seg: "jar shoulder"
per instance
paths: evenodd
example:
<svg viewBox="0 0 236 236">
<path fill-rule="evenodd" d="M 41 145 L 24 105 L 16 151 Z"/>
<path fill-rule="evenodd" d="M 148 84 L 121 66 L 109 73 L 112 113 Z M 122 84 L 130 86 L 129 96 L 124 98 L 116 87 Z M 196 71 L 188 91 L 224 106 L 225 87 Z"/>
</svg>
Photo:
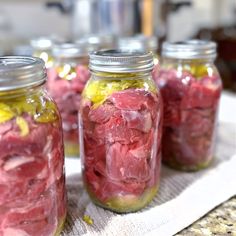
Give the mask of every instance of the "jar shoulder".
<svg viewBox="0 0 236 236">
<path fill-rule="evenodd" d="M 154 75 L 154 79 L 158 85 L 158 86 L 163 87 L 167 83 L 176 83 L 188 86 L 192 84 L 201 84 L 205 86 L 212 86 L 216 87 L 221 90 L 222 86 L 222 80 L 218 70 L 214 63 L 210 62 L 197 62 L 199 63 L 193 62 L 172 62 L 162 62 L 159 69 L 155 71 Z"/>
<path fill-rule="evenodd" d="M 143 90 L 147 92 L 148 93 L 157 94 L 158 90 L 153 79 L 151 75 L 149 75 L 141 77 L 129 76 L 124 77 L 124 75 L 123 74 L 121 78 L 119 77 L 103 77 L 99 76 L 99 77 L 95 76 L 93 76 L 93 74 L 87 83 L 83 92 L 82 97 L 90 100 L 94 103 L 101 103 L 107 99 L 110 95 L 116 92 L 119 92 L 128 90 L 132 91 Z"/>
</svg>

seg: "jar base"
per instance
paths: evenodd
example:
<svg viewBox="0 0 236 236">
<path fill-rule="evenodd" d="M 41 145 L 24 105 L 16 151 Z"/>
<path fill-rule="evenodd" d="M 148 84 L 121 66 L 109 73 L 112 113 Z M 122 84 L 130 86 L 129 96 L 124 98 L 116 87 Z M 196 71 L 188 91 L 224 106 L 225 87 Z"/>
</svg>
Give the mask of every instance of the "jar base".
<svg viewBox="0 0 236 236">
<path fill-rule="evenodd" d="M 61 233 L 64 227 L 66 219 L 66 215 L 60 219 L 59 222 L 58 226 L 54 234 L 52 235 L 55 236 L 60 236 Z"/>
<path fill-rule="evenodd" d="M 214 158 L 210 158 L 210 160 L 208 160 L 202 163 L 200 163 L 196 165 L 183 165 L 179 163 L 175 160 L 172 159 L 171 161 L 167 161 L 163 160 L 163 163 L 167 166 L 173 169 L 181 171 L 190 172 L 195 172 L 206 168 L 210 166 L 213 161 Z"/>
<path fill-rule="evenodd" d="M 79 145 L 80 144 L 68 141 L 64 141 L 65 156 L 70 157 L 79 157 L 79 151 L 80 153 Z"/>
<path fill-rule="evenodd" d="M 87 191 L 90 197 L 94 204 L 105 209 L 112 211 L 116 213 L 128 213 L 135 212 L 140 210 L 149 204 L 153 199 L 157 193 L 159 188 L 160 187 L 154 187 L 147 190 L 140 196 L 133 195 L 129 194 L 129 195 L 113 197 L 109 199 L 104 202 L 101 202 L 92 192 L 87 189 Z"/>
</svg>

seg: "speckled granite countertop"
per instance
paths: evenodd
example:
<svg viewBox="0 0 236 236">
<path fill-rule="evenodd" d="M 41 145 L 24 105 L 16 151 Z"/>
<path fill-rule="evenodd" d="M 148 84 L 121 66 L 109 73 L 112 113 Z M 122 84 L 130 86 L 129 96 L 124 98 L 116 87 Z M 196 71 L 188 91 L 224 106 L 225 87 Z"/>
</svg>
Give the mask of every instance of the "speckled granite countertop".
<svg viewBox="0 0 236 236">
<path fill-rule="evenodd" d="M 224 236 L 231 235 L 236 236 L 236 196 L 226 202 L 222 204 L 204 216 L 204 217 L 197 221 L 193 224 L 176 235 L 177 236 Z"/>
</svg>

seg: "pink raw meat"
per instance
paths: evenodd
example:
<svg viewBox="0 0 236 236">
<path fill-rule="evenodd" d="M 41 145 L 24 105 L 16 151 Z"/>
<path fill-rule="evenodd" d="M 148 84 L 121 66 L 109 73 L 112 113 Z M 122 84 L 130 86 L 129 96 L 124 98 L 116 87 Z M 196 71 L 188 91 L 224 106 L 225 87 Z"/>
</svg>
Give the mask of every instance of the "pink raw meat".
<svg viewBox="0 0 236 236">
<path fill-rule="evenodd" d="M 149 132 L 152 126 L 152 120 L 150 112 L 142 112 L 125 110 L 123 111 L 122 112 L 122 116 L 127 123 L 128 128 L 131 128 L 139 130 L 146 133 Z"/>
<path fill-rule="evenodd" d="M 186 110 L 182 111 L 182 128 L 186 130 L 186 134 L 193 137 L 197 137 L 202 135 L 206 135 L 209 131 L 212 132 L 214 128 L 214 113 L 213 109 L 203 109 L 205 110 L 199 109 L 196 109 L 192 110 Z"/>
<path fill-rule="evenodd" d="M 78 80 L 83 83 L 86 84 L 86 83 L 90 77 L 90 72 L 88 68 L 88 67 L 82 65 L 78 65 L 76 68 L 76 72 Z"/>
<path fill-rule="evenodd" d="M 110 101 L 114 104 L 116 108 L 124 110 L 139 110 L 143 108 L 153 109 L 152 108 L 157 105 L 155 99 L 150 93 L 143 90 L 127 89 L 127 90 L 116 92 L 115 92 L 107 99 Z"/>
<path fill-rule="evenodd" d="M 145 134 L 144 134 L 143 138 L 136 143 L 135 143 L 131 145 L 130 144 L 130 148 L 129 153 L 133 156 L 139 158 L 145 158 L 149 160 L 150 159 L 152 159 L 152 150 L 156 148 L 155 147 L 153 147 L 154 136 L 153 138 L 154 132 L 152 128 L 149 133 Z"/>
<path fill-rule="evenodd" d="M 114 116 L 110 118 L 110 119 L 106 124 L 96 125 L 94 132 L 95 137 L 99 138 L 107 142 L 111 143 L 118 142 L 126 144 L 135 142 L 142 138 L 142 132 L 135 129 L 128 128 L 125 121 L 124 120 L 121 116 Z"/>
<path fill-rule="evenodd" d="M 0 137 L 10 130 L 12 129 L 12 123 L 10 122 L 5 122 L 1 124 L 0 129 Z"/>
<path fill-rule="evenodd" d="M 108 121 L 111 117 L 117 110 L 112 104 L 108 104 L 106 103 L 102 106 L 97 107 L 99 108 L 91 109 L 89 112 L 89 117 L 90 121 L 98 123 L 104 123 Z"/>
<path fill-rule="evenodd" d="M 0 224 L 1 228 L 5 228 L 15 226 L 17 226 L 24 223 L 24 222 L 39 221 L 46 218 L 50 216 L 52 209 L 53 206 L 52 197 L 42 197 L 37 203 L 36 205 L 32 203 L 26 207 L 17 209 L 17 208 L 13 211 L 9 211 L 9 213 L 5 215 Z"/>
<path fill-rule="evenodd" d="M 27 121 L 29 128 L 29 134 L 25 136 L 21 136 L 19 128 L 13 119 L 3 124 L 5 128 L 8 123 L 12 125 L 7 125 L 8 129 L 4 128 L 2 136 L 0 134 L 0 235 L 8 235 L 12 232 L 16 232 L 21 235 L 34 236 L 46 236 L 50 235 L 56 230 L 57 224 L 57 220 L 65 216 L 65 188 L 63 174 L 63 168 L 64 162 L 63 158 L 62 137 L 60 129 L 60 123 L 37 123 L 28 115 L 24 114 L 23 118 Z M 0 123 L 0 131 L 2 125 Z"/>
<path fill-rule="evenodd" d="M 145 182 L 137 182 L 133 181 L 127 182 L 119 182 L 107 179 L 103 179 L 103 181 L 101 181 L 101 184 L 99 192 L 97 194 L 101 200 L 105 200 L 110 199 L 113 197 L 115 197 L 119 196 L 119 197 L 127 195 L 135 195 L 140 196 L 144 192 L 146 187 Z"/>
<path fill-rule="evenodd" d="M 219 99 L 220 95 L 221 88 L 220 86 L 216 87 L 207 86 L 202 84 L 198 82 L 194 82 L 196 83 L 193 83 L 187 94 L 187 95 L 186 99 L 183 99 L 181 103 L 181 108 L 185 109 L 194 108 L 210 108 L 213 106 L 214 106 L 216 100 Z"/>
<path fill-rule="evenodd" d="M 32 151 L 32 147 L 34 147 L 33 153 L 34 152 L 38 152 L 40 153 L 46 144 L 47 142 L 47 134 L 50 132 L 55 132 L 55 131 L 51 125 L 41 124 L 40 128 L 36 128 L 32 125 L 30 128 L 30 132 L 26 139 L 26 137 L 21 137 L 19 127 L 15 124 L 14 124 L 9 132 L 6 133 L 0 143 L 0 150 L 4 150 L 5 152 L 0 152 L 0 158 L 5 155 L 5 153 L 11 154 L 11 155 L 16 153 L 21 154 L 25 154 L 29 155 Z M 32 120 L 28 120 L 28 124 L 32 124 Z M 28 151 L 25 153 L 24 149 Z M 57 131 L 56 131 L 57 134 L 59 132 Z M 54 137 L 57 138 L 57 136 Z M 11 122 L 13 121 L 8 121 Z"/>
<path fill-rule="evenodd" d="M 92 165 L 98 161 L 103 160 L 105 160 L 106 148 L 104 144 L 100 145 L 92 145 L 90 146 L 91 142 L 90 144 L 89 140 L 85 140 L 85 151 L 86 165 Z"/>
<path fill-rule="evenodd" d="M 149 169 L 148 160 L 146 156 L 145 157 L 141 157 L 133 156 L 129 151 L 129 146 L 127 145 L 122 145 L 118 143 L 115 143 L 109 147 L 106 158 L 106 163 L 107 173 L 108 177 L 112 180 L 119 181 L 134 182 L 143 182 L 147 181 L 150 177 L 150 173 Z"/>
<path fill-rule="evenodd" d="M 129 183 L 127 182 L 122 182 L 111 180 L 109 178 L 98 175 L 96 175 L 92 167 L 87 167 L 85 174 L 84 172 L 84 177 L 88 187 L 101 201 L 105 201 L 114 197 L 130 194 L 133 194 L 138 195 L 142 194 L 146 187 L 145 182 L 140 182 L 138 183 L 134 181 Z"/>
<path fill-rule="evenodd" d="M 165 123 L 164 121 L 164 126 L 172 125 L 173 126 L 178 126 L 180 124 L 181 120 L 181 110 L 179 108 L 179 102 L 172 101 L 168 101 L 165 103 L 164 110 L 164 117 Z"/>
</svg>

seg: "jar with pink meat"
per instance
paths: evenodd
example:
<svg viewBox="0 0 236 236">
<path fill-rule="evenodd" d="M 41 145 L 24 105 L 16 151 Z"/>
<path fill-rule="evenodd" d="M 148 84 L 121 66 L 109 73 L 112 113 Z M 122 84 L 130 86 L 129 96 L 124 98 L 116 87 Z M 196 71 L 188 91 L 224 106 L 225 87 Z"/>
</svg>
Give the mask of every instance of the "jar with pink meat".
<svg viewBox="0 0 236 236">
<path fill-rule="evenodd" d="M 54 58 L 54 62 L 52 67 L 48 71 L 48 76 L 47 89 L 50 94 L 56 102 L 57 105 L 61 114 L 63 127 L 63 132 L 65 148 L 65 156 L 79 156 L 78 123 L 78 112 L 81 98 L 81 94 L 87 81 L 90 77 L 90 73 L 88 67 L 88 50 L 89 44 L 59 44 L 54 46 L 52 52 Z"/>
<path fill-rule="evenodd" d="M 116 50 L 110 50 L 106 51 L 100 51 L 90 54 L 90 68 L 92 75 L 83 92 L 80 110 L 79 120 L 81 155 L 83 170 L 83 176 L 84 184 L 93 202 L 98 205 L 116 212 L 130 212 L 139 210 L 148 204 L 153 198 L 158 190 L 161 164 L 161 156 L 162 104 L 160 94 L 151 76 L 151 72 L 153 68 L 153 57 L 151 53 L 132 52 L 127 52 Z"/>
<path fill-rule="evenodd" d="M 4 235 L 15 236 L 19 235 L 36 236 L 55 236 L 60 234 L 66 217 L 66 201 L 64 167 L 64 156 L 61 121 L 60 116 L 55 103 L 48 95 L 43 86 L 46 80 L 46 70 L 43 62 L 40 58 L 26 57 L 12 57 L 0 57 L 0 236 Z"/>
<path fill-rule="evenodd" d="M 175 43 L 164 42 L 162 49 L 162 56 L 161 69 L 153 72 L 154 78 L 161 91 L 164 103 L 163 145 L 162 147 L 163 161 L 168 165 L 174 168 L 187 171 L 193 171 L 201 169 L 208 166 L 213 161 L 215 143 L 217 115 L 222 85 L 220 76 L 214 64 L 214 60 L 216 56 L 216 44 L 213 42 L 197 40 L 191 40 L 187 41 Z"/>
</svg>

